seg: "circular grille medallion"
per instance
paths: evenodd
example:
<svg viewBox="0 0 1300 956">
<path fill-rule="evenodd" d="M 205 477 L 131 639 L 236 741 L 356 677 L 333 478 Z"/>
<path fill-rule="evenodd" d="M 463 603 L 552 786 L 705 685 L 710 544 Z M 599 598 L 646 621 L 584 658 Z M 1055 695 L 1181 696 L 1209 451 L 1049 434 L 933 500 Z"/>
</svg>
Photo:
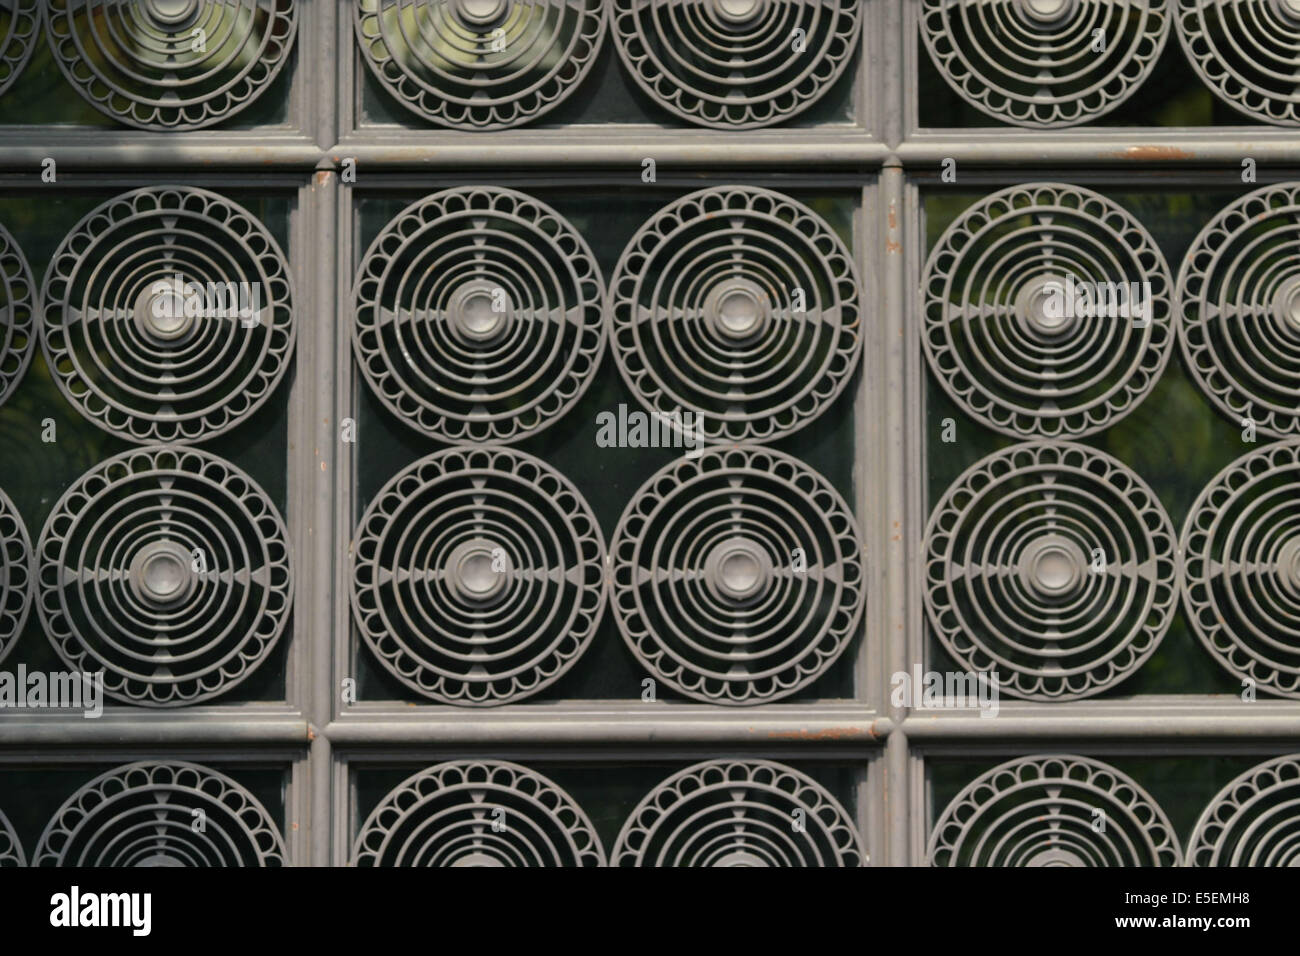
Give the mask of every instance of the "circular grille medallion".
<svg viewBox="0 0 1300 956">
<path fill-rule="evenodd" d="M 4 660 L 16 644 L 22 633 L 31 607 L 34 585 L 30 567 L 32 553 L 30 539 L 21 516 L 13 502 L 0 489 L 0 661 Z"/>
<path fill-rule="evenodd" d="M 42 344 L 47 362 L 61 391 L 83 416 L 104 430 L 140 443 L 188 443 L 219 435 L 248 418 L 265 403 L 288 369 L 296 335 L 292 281 L 284 255 L 266 228 L 244 209 L 207 190 L 184 187 L 150 187 L 122 194 L 89 213 L 60 244 L 44 280 Z"/>
<path fill-rule="evenodd" d="M 567 672 L 589 646 L 606 604 L 605 547 L 595 516 L 574 486 L 550 466 L 532 456 L 503 449 L 454 448 L 421 459 L 392 479 L 370 504 L 359 525 L 351 553 L 352 611 L 361 636 L 387 670 L 409 688 L 438 702 L 465 705 L 493 705 L 521 699 L 541 691 Z"/>
<path fill-rule="evenodd" d="M 353 351 L 371 389 L 397 417 L 426 434 L 450 442 L 507 442 L 520 440 L 552 424 L 579 400 L 595 376 L 605 344 L 604 281 L 589 246 L 567 221 L 547 205 L 514 190 L 486 187 L 464 187 L 442 191 L 410 206 L 389 223 L 371 245 L 357 271 Z"/>
<path fill-rule="evenodd" d="M 1182 597 L 1188 619 L 1202 643 L 1229 673 L 1280 696 L 1300 699 L 1300 440 L 1273 444 L 1243 456 L 1219 473 L 1197 498 L 1184 524 L 1181 542 L 1183 556 Z"/>
<path fill-rule="evenodd" d="M 1126 101 L 1151 73 L 1169 35 L 1170 14 L 1162 0 L 924 0 L 920 18 L 921 32 L 932 63 L 957 94 L 992 118 L 1025 127 L 1060 128 L 1096 120 Z"/>
<path fill-rule="evenodd" d="M 224 774 L 193 763 L 144 761 L 121 766 L 98 776 L 74 793 L 53 816 L 43 833 L 33 859 L 33 866 L 80 867 L 205 867 L 284 866 L 286 853 L 281 833 L 263 805 L 246 788 Z M 201 829 L 195 825 L 198 818 L 204 820 Z"/>
<path fill-rule="evenodd" d="M 932 866 L 1106 867 L 1111 866 L 1179 866 L 1182 859 L 1174 829 L 1156 802 L 1131 778 L 1105 763 L 1072 754 L 1017 758 L 997 766 L 967 785 L 948 805 L 933 829 L 927 855 Z"/>
<path fill-rule="evenodd" d="M 0 868 L 7 867 L 25 867 L 26 863 L 21 844 L 16 832 L 4 814 L 0 811 Z"/>
<path fill-rule="evenodd" d="M 1189 866 L 1300 867 L 1300 756 L 1290 754 L 1267 761 L 1240 775 L 1221 790 L 1201 814 L 1189 843 L 1187 857 Z"/>
<path fill-rule="evenodd" d="M 356 7 L 355 27 L 358 43 L 373 74 L 398 101 L 410 111 L 438 125 L 471 130 L 498 130 L 518 126 L 544 115 L 572 94 L 591 69 L 604 39 L 607 23 L 603 0 L 360 0 Z"/>
<path fill-rule="evenodd" d="M 1238 0 L 1232 3 L 1206 3 L 1201 0 L 1172 0 L 1177 4 L 1176 21 L 1180 41 L 1189 61 L 1204 82 L 1221 100 L 1254 120 L 1285 126 L 1300 126 L 1300 90 L 1295 79 L 1300 73 L 1300 7 L 1292 0 Z"/>
<path fill-rule="evenodd" d="M 1265 436 L 1284 437 L 1300 436 L 1300 186 L 1295 183 L 1262 188 L 1230 204 L 1201 231 L 1184 260 L 1178 279 L 1181 345 L 1186 364 L 1204 394 L 1235 423 L 1248 418 Z"/>
<path fill-rule="evenodd" d="M 294 0 L 50 0 L 45 22 L 50 48 L 63 75 L 94 108 L 119 122 L 146 130 L 193 130 L 213 125 L 243 110 L 269 87 L 288 58 L 296 34 L 297 10 Z"/>
<path fill-rule="evenodd" d="M 28 368 L 37 338 L 37 322 L 36 287 L 30 267 L 20 248 L 7 230 L 0 226 L 0 406 L 14 393 Z"/>
<path fill-rule="evenodd" d="M 813 779 L 792 768 L 767 760 L 711 760 L 691 766 L 670 777 L 643 798 L 624 825 L 611 856 L 611 865 L 626 867 L 856 867 L 868 865 L 868 856 L 853 823 L 835 798 Z"/>
<path fill-rule="evenodd" d="M 1114 458 L 1079 444 L 1036 442 L 1014 446 L 978 461 L 951 486 L 932 512 L 926 531 L 926 609 L 934 634 L 958 663 L 974 673 L 997 672 L 1001 692 L 1031 700 L 1071 700 L 1095 695 L 1127 678 L 1152 655 L 1171 623 L 1176 601 L 1175 532 L 1157 497 L 1138 476 Z"/>
<path fill-rule="evenodd" d="M 1132 411 L 1155 386 L 1172 352 L 1175 335 L 1169 270 L 1155 241 L 1136 219 L 1112 201 L 1092 191 L 1062 184 L 1037 183 L 1002 190 L 971 207 L 950 225 L 929 256 L 923 278 L 925 301 L 923 344 L 932 373 L 952 399 L 976 420 L 1011 437 L 1076 437 L 1100 431 Z"/>
<path fill-rule="evenodd" d="M 641 89 L 661 106 L 690 123 L 716 128 L 749 129 L 767 126 L 792 118 L 820 99 L 842 74 L 855 52 L 859 39 L 861 3 L 855 0 L 613 0 L 614 33 L 622 61 Z"/>
<path fill-rule="evenodd" d="M 362 867 L 389 866 L 432 867 L 604 867 L 605 854 L 591 821 L 569 795 L 548 778 L 510 762 L 461 760 L 440 764 L 411 776 L 387 795 L 364 822 L 354 847 L 354 865 Z"/>
<path fill-rule="evenodd" d="M 0 22 L 0 95 L 4 94 L 12 85 L 24 68 L 30 57 L 38 39 L 41 17 L 41 0 L 9 0 L 4 6 L 3 18 Z"/>
<path fill-rule="evenodd" d="M 37 605 L 43 625 L 61 659 L 74 671 L 104 671 L 104 693 L 118 701 L 166 708 L 210 700 L 242 682 L 268 657 L 288 623 L 293 591 L 287 528 L 268 497 L 245 472 L 212 455 L 178 445 L 128 451 L 99 464 L 70 487 L 51 511 L 37 545 L 40 598 Z"/>
<path fill-rule="evenodd" d="M 666 466 L 644 484 L 624 511 L 612 543 L 614 618 L 631 651 L 650 672 L 680 693 L 711 704 L 754 704 L 790 696 L 808 685 L 832 665 L 856 633 L 865 600 L 863 549 L 852 512 L 827 481 L 793 457 L 764 448 L 713 450 Z"/>
<path fill-rule="evenodd" d="M 843 391 L 856 367 L 860 344 L 861 288 L 851 254 L 825 221 L 806 206 L 770 190 L 747 187 L 723 187 L 698 191 L 671 203 L 640 228 L 623 253 L 610 286 L 612 341 L 622 378 L 643 404 L 680 430 L 688 412 L 706 441 L 728 443 L 772 440 L 790 434 L 819 416 Z"/>
</svg>

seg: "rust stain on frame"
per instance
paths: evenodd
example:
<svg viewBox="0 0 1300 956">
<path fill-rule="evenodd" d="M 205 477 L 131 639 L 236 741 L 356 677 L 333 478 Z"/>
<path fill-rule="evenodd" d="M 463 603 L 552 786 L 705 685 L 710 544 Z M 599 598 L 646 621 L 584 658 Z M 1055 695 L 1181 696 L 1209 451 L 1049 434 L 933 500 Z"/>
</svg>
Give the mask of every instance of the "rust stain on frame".
<svg viewBox="0 0 1300 956">
<path fill-rule="evenodd" d="M 1120 151 L 1101 154 L 1101 158 L 1107 159 L 1114 158 L 1149 161 L 1181 160 L 1194 158 L 1195 154 L 1188 150 L 1170 146 L 1145 145 L 1147 146 L 1132 146 Z"/>
</svg>

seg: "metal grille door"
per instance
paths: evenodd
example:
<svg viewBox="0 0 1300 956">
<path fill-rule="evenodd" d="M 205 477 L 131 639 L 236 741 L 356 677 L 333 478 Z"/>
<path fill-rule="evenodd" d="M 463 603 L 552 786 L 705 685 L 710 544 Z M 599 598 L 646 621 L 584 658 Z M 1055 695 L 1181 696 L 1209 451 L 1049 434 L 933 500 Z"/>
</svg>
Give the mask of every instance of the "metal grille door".
<svg viewBox="0 0 1300 956">
<path fill-rule="evenodd" d="M 1300 255 L 1300 3 L 1270 0 L 4 0 L 0 14 L 0 865 L 445 865 L 449 866 L 1294 865 L 1300 860 Z"/>
</svg>

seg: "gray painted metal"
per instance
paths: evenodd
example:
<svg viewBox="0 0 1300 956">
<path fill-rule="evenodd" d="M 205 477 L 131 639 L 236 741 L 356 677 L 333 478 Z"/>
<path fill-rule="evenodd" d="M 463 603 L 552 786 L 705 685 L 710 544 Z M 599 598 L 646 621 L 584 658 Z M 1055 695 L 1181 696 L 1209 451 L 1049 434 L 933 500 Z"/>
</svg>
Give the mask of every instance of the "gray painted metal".
<svg viewBox="0 0 1300 956">
<path fill-rule="evenodd" d="M 1248 709 L 1220 698 L 1004 702 L 1000 717 L 897 706 L 889 700 L 889 675 L 925 661 L 925 491 L 923 273 L 927 252 L 918 190 L 937 181 L 940 160 L 957 159 L 963 187 L 994 189 L 1026 180 L 1067 180 L 1104 191 L 1108 182 L 1147 180 L 1186 185 L 1238 181 L 1243 156 L 1260 163 L 1262 183 L 1298 178 L 1300 141 L 1292 130 L 1262 123 L 1215 129 L 921 129 L 914 76 L 925 47 L 919 31 L 929 0 L 861 0 L 854 122 L 814 128 L 710 129 L 642 124 L 484 132 L 376 123 L 359 115 L 359 86 L 370 65 L 356 52 L 354 7 L 348 0 L 298 0 L 287 119 L 282 126 L 252 131 L 0 127 L 0 186 L 7 190 L 135 189 L 165 182 L 217 191 L 236 187 L 296 194 L 289 247 L 300 327 L 294 358 L 287 531 L 296 566 L 286 701 L 269 704 L 208 703 L 154 713 L 110 704 L 100 721 L 53 713 L 0 721 L 0 761 L 7 765 L 90 763 L 111 768 L 137 760 L 290 768 L 283 833 L 286 863 L 323 865 L 351 859 L 358 829 L 353 769 L 396 762 L 430 766 L 451 760 L 619 762 L 645 759 L 846 762 L 859 768 L 858 803 L 844 809 L 876 866 L 924 862 L 932 836 L 925 759 L 934 755 L 1039 756 L 1083 753 L 1102 761 L 1108 754 L 1250 752 L 1265 761 L 1300 738 L 1300 700 L 1262 700 Z M 657 160 L 660 186 L 850 186 L 860 196 L 853 253 L 864 296 L 855 408 L 862 427 L 854 450 L 855 510 L 862 539 L 867 596 L 854 655 L 854 699 L 788 704 L 766 700 L 751 707 L 564 701 L 540 708 L 513 701 L 485 712 L 437 704 L 340 704 L 339 689 L 354 651 L 348 605 L 356 446 L 339 442 L 339 422 L 353 415 L 359 382 L 351 351 L 358 198 L 403 188 L 431 193 L 472 181 L 526 191 L 533 185 L 615 184 L 653 192 L 639 177 L 643 157 Z M 1196 862 L 1222 844 L 1208 809 L 1186 854 Z M 1260 790 L 1282 786 L 1267 762 L 1243 777 Z M 48 156 L 58 164 L 58 182 L 40 185 L 40 163 Z M 186 126 L 165 110 L 138 125 Z M 344 159 L 356 159 L 358 180 L 341 182 Z M 615 26 L 621 57 L 636 36 Z M 1241 801 L 1240 790 L 1228 787 L 1215 802 Z M 210 121 L 232 111 L 204 103 Z M 19 63 L 28 53 L 4 51 L 6 62 Z M 7 858 L 0 820 L 0 858 Z"/>
</svg>

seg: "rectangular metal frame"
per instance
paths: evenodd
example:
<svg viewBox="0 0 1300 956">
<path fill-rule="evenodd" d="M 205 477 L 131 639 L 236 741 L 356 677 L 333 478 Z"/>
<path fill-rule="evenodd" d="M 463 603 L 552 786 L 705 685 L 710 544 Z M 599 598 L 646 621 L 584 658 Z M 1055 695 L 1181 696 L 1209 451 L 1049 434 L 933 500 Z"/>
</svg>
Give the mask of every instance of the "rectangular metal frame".
<svg viewBox="0 0 1300 956">
<path fill-rule="evenodd" d="M 29 127 L 0 128 L 0 188 L 41 189 L 167 181 L 297 190 L 291 253 L 301 302 L 290 438 L 291 521 L 298 585 L 287 700 L 276 704 L 218 705 L 159 713 L 111 706 L 98 722 L 58 713 L 0 720 L 0 764 L 77 763 L 169 756 L 281 765 L 287 770 L 286 835 L 293 864 L 346 863 L 355 831 L 351 768 L 381 759 L 419 766 L 453 754 L 616 763 L 652 757 L 688 760 L 739 754 L 853 765 L 862 773 L 854 815 L 876 864 L 922 864 L 930 817 L 925 762 L 931 755 L 1023 753 L 1060 745 L 1083 751 L 1277 752 L 1300 738 L 1300 702 L 1260 701 L 1246 711 L 1233 699 L 1177 696 L 1046 705 L 1005 702 L 995 721 L 967 712 L 892 708 L 888 675 L 925 661 L 920 538 L 925 524 L 925 372 L 915 321 L 919 271 L 925 258 L 918 193 L 945 157 L 957 158 L 964 188 L 979 174 L 1069 177 L 1071 168 L 1110 168 L 1117 176 L 1204 181 L 1236 174 L 1242 157 L 1251 156 L 1272 175 L 1295 178 L 1300 167 L 1300 135 L 1263 127 L 1195 129 L 931 130 L 918 128 L 914 77 L 919 55 L 915 0 L 866 0 L 857 125 L 735 133 L 634 124 L 480 134 L 357 125 L 351 0 L 300 0 L 303 10 L 295 56 L 290 123 L 280 129 L 170 135 Z M 659 185 L 774 181 L 790 186 L 852 185 L 861 188 L 857 249 L 870 304 L 858 391 L 854 478 L 871 576 L 855 700 L 740 708 L 570 701 L 469 710 L 446 707 L 339 703 L 351 640 L 344 574 L 354 463 L 337 425 L 352 409 L 353 379 L 348 332 L 353 190 L 404 186 L 430 192 L 444 184 L 487 181 L 515 185 L 638 182 L 642 157 L 658 161 Z M 59 163 L 58 186 L 42 185 L 39 162 L 48 155 Z M 357 159 L 357 185 L 340 182 L 343 160 Z"/>
</svg>

